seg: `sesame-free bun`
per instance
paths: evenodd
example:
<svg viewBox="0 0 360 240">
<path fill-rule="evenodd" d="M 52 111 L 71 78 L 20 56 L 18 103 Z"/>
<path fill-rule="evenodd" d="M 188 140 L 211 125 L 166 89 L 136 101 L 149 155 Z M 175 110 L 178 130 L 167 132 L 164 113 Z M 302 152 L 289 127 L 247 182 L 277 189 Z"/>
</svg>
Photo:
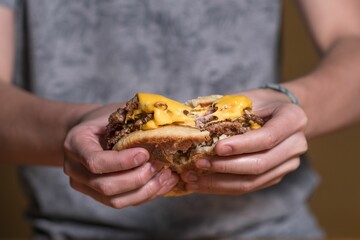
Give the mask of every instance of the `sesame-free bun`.
<svg viewBox="0 0 360 240">
<path fill-rule="evenodd" d="M 210 140 L 209 131 L 200 131 L 199 129 L 191 127 L 174 125 L 167 125 L 156 129 L 143 131 L 141 130 L 133 132 L 120 139 L 113 148 L 115 150 L 121 150 L 136 147 L 141 147 L 147 149 L 150 154 L 150 161 L 156 161 L 161 162 L 164 166 L 164 168 L 169 168 L 174 172 L 180 174 L 186 170 L 190 170 L 203 173 L 203 171 L 195 167 L 195 162 L 207 155 L 214 155 L 214 145 L 206 146 L 205 142 Z M 190 193 L 185 190 L 185 183 L 180 180 L 173 190 L 165 196 L 178 196 Z"/>
</svg>

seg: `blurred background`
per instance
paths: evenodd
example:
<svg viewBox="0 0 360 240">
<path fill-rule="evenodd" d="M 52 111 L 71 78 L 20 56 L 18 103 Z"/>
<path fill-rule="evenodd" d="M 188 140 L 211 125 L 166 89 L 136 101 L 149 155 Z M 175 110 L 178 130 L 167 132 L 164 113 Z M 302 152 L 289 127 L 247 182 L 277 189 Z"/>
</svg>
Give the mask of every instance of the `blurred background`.
<svg viewBox="0 0 360 240">
<path fill-rule="evenodd" d="M 360 176 L 359 172 L 360 166 L 360 125 L 353 127 L 313 140 L 309 144 L 309 154 L 312 164 L 321 176 L 321 184 L 310 200 L 311 207 L 317 217 L 320 224 L 330 237 L 334 238 L 339 237 L 360 237 Z M 288 80 L 301 76 L 311 70 L 317 63 L 319 59 L 305 28 L 293 0 L 283 0 L 284 6 L 283 19 L 284 17 L 281 44 L 282 66 L 281 71 L 283 79 Z M 24 217 L 24 210 L 26 206 L 16 175 L 16 166 L 0 163 L 0 239 L 28 238 L 31 233 Z M 358 106 L 355 104 L 344 111 Z"/>
</svg>

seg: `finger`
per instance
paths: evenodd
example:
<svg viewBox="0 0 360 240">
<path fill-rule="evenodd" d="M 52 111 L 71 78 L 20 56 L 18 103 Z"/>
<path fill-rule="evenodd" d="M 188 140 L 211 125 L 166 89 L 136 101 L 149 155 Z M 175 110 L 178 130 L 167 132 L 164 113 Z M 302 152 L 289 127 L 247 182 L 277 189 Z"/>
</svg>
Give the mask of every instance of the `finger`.
<svg viewBox="0 0 360 240">
<path fill-rule="evenodd" d="M 169 192 L 175 187 L 179 180 L 179 176 L 175 173 L 171 173 L 170 177 L 167 180 L 163 180 L 163 182 L 167 181 L 166 182 L 160 190 L 154 195 L 150 198 L 143 202 L 141 202 L 135 205 L 140 205 L 144 203 L 145 202 L 150 201 L 158 197 L 163 196 Z"/>
<path fill-rule="evenodd" d="M 275 185 L 280 183 L 282 181 L 283 177 L 283 176 L 280 177 L 275 179 L 268 182 L 263 185 L 258 187 L 259 188 L 254 189 L 254 191 L 256 191 L 264 189 Z"/>
<path fill-rule="evenodd" d="M 201 159 L 196 162 L 196 166 L 201 169 L 209 170 L 212 172 L 224 173 L 241 174 L 249 174 L 256 175 L 264 173 L 285 161 L 288 159 L 299 156 L 307 151 L 308 147 L 305 137 L 303 132 L 298 132 L 285 140 L 276 146 L 276 147 L 269 150 L 251 154 L 247 154 L 224 157 L 214 157 L 207 159 Z"/>
<path fill-rule="evenodd" d="M 90 132 L 76 132 L 72 134 L 70 139 L 65 142 L 66 155 L 73 159 L 75 159 L 80 162 L 91 172 L 96 174 L 105 173 L 115 172 L 130 169 L 141 165 L 149 159 L 149 154 L 146 149 L 140 148 L 135 148 L 118 151 L 109 150 L 105 151 L 102 148 L 99 142 L 99 138 L 94 134 Z"/>
<path fill-rule="evenodd" d="M 271 118 L 262 128 L 239 135 L 233 136 L 222 140 L 218 142 L 215 148 L 216 153 L 221 156 L 227 156 L 237 154 L 249 153 L 267 150 L 272 148 L 296 132 L 305 128 L 307 121 L 304 111 L 299 107 L 293 104 L 285 104 L 273 111 Z"/>
<path fill-rule="evenodd" d="M 161 188 L 165 185 L 167 185 L 167 188 L 172 189 L 176 183 L 176 179 L 172 178 L 168 178 L 167 181 L 161 182 L 161 177 L 163 174 L 167 175 L 172 176 L 169 169 L 165 169 L 158 173 L 158 174 L 142 187 L 136 190 L 113 196 L 107 196 L 103 195 L 89 187 L 85 185 L 74 180 L 70 180 L 70 185 L 76 190 L 83 193 L 104 204 L 111 207 L 116 208 L 122 208 L 139 204 L 147 201 L 157 194 Z"/>
<path fill-rule="evenodd" d="M 144 202 L 144 200 L 138 200 L 141 199 L 146 199 L 146 202 L 159 196 L 158 194 L 160 190 L 161 191 L 169 192 L 173 188 L 174 188 L 178 181 L 178 177 L 174 174 L 171 174 L 171 169 L 164 170 L 164 173 L 159 174 L 147 184 L 141 188 L 135 191 L 127 193 L 122 196 L 113 198 L 111 200 L 112 205 L 116 208 L 120 208 L 124 205 L 122 197 L 126 197 L 128 201 L 132 202 L 132 206 L 138 205 Z M 162 174 L 169 176 L 169 177 L 162 179 Z M 126 205 L 126 200 L 125 203 Z"/>
<path fill-rule="evenodd" d="M 168 179 L 161 181 L 165 183 L 161 189 L 156 193 L 156 197 L 161 196 L 162 196 L 168 193 L 175 187 L 179 180 L 180 179 L 178 174 L 174 173 L 171 173 L 171 175 Z"/>
<path fill-rule="evenodd" d="M 247 193 L 253 191 L 271 181 L 278 178 L 283 176 L 293 171 L 298 168 L 300 162 L 299 158 L 293 158 L 277 167 L 263 174 L 258 176 L 248 175 L 224 174 L 213 174 L 196 176 L 197 179 L 193 182 L 187 182 L 186 187 L 187 191 L 195 191 L 201 193 L 220 194 L 224 194 L 235 195 Z M 194 172 L 190 172 L 189 174 L 194 174 Z"/>
<path fill-rule="evenodd" d="M 103 195 L 107 196 L 111 196 L 134 190 L 139 188 L 143 186 L 158 172 L 163 168 L 163 164 L 156 162 L 148 162 L 143 165 L 134 169 L 121 172 L 105 174 L 93 174 L 87 171 L 83 165 L 79 164 L 74 164 L 67 168 L 66 172 L 73 179 L 80 183 L 89 187 Z"/>
</svg>

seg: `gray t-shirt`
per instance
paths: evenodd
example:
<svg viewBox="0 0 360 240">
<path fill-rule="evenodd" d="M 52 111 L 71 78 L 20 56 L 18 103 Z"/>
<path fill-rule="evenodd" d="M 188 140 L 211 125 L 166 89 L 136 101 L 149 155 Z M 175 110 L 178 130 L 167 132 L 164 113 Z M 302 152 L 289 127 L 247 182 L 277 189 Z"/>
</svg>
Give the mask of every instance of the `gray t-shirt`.
<svg viewBox="0 0 360 240">
<path fill-rule="evenodd" d="M 17 19 L 17 49 L 14 83 L 44 98 L 69 102 L 99 102 L 104 103 L 125 101 L 139 91 L 157 93 L 182 101 L 201 95 L 235 92 L 278 80 L 278 36 L 281 6 L 278 0 L 123 0 L 0 0 L 0 4 L 15 9 Z M 27 215 L 31 221 L 37 234 L 50 236 L 55 239 L 69 238 L 140 239 L 172 239 L 276 236 L 317 236 L 321 234 L 306 207 L 306 201 L 316 184 L 316 176 L 304 160 L 297 171 L 289 175 L 277 186 L 242 196 L 191 195 L 175 198 L 161 198 L 139 206 L 116 210 L 103 205 L 70 188 L 68 177 L 64 175 L 62 169 L 46 167 L 21 167 L 20 173 L 31 204 Z"/>
</svg>

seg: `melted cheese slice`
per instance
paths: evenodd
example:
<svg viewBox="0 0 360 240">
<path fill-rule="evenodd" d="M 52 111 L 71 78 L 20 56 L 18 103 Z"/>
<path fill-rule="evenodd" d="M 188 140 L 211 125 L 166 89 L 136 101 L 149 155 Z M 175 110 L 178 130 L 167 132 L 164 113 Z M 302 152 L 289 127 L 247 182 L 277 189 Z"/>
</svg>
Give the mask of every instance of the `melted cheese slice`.
<svg viewBox="0 0 360 240">
<path fill-rule="evenodd" d="M 186 125 L 195 127 L 195 119 L 190 116 L 185 115 L 191 111 L 191 107 L 185 105 L 176 101 L 172 100 L 160 95 L 144 93 L 139 93 L 137 94 L 139 101 L 139 108 L 133 113 L 136 115 L 142 113 L 154 113 L 154 119 L 149 121 L 144 125 L 142 127 L 143 130 L 147 130 L 156 128 L 163 125 L 172 124 Z"/>
<path fill-rule="evenodd" d="M 226 95 L 214 101 L 213 104 L 217 109 L 218 110 L 212 114 L 217 117 L 217 121 L 228 120 L 234 120 L 238 118 L 243 115 L 243 110 L 247 108 L 251 110 L 252 102 L 249 98 L 248 98 L 244 96 L 238 96 Z"/>
<path fill-rule="evenodd" d="M 214 101 L 213 104 L 217 109 L 218 110 L 212 114 L 217 117 L 217 121 L 227 120 L 231 120 L 231 121 L 235 120 L 241 116 L 243 115 L 244 108 L 245 109 L 249 109 L 250 112 L 252 108 L 252 101 L 248 98 L 246 96 L 242 96 L 238 95 L 239 96 L 231 95 L 226 95 Z M 254 130 L 260 128 L 261 126 L 255 122 L 251 120 L 250 123 L 250 127 Z"/>
<path fill-rule="evenodd" d="M 171 124 L 185 125 L 195 127 L 195 122 L 196 118 L 206 113 L 207 107 L 200 107 L 198 106 L 194 108 L 157 94 L 140 93 L 136 94 L 139 100 L 139 105 L 138 109 L 134 111 L 132 118 L 136 118 L 136 115 L 144 113 L 154 113 L 154 119 L 149 121 L 141 127 L 144 130 L 148 130 L 158 128 L 159 126 Z M 250 99 L 244 96 L 240 96 L 226 95 L 215 100 L 212 104 L 217 110 L 212 114 L 217 117 L 216 121 L 231 120 L 235 120 L 243 115 L 243 110 L 247 108 L 251 111 L 252 102 Z M 261 126 L 251 120 L 251 128 L 256 129 Z"/>
</svg>

